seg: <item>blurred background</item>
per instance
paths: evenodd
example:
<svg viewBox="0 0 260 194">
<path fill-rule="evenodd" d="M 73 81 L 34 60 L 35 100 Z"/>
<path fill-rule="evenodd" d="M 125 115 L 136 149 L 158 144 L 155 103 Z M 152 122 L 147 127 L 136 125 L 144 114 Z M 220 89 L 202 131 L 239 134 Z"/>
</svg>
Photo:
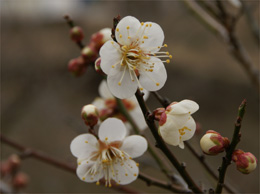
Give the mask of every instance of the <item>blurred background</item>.
<svg viewBox="0 0 260 194">
<path fill-rule="evenodd" d="M 259 111 L 258 92 L 241 66 L 229 53 L 229 47 L 222 40 L 206 28 L 190 11 L 182 1 L 75 1 L 55 0 L 51 1 L 15 0 L 1 0 L 1 133 L 10 138 L 26 146 L 41 150 L 62 161 L 76 165 L 76 159 L 71 155 L 69 147 L 71 140 L 79 134 L 87 131 L 80 115 L 81 107 L 92 102 L 95 97 L 99 95 L 97 89 L 102 78 L 89 67 L 85 75 L 77 78 L 70 74 L 67 69 L 68 61 L 80 55 L 80 49 L 69 39 L 69 29 L 63 18 L 65 14 L 70 15 L 78 26 L 83 28 L 85 35 L 84 43 L 87 44 L 92 34 L 106 27 L 112 27 L 112 19 L 119 14 L 123 17 L 129 15 L 135 16 L 141 21 L 153 21 L 161 26 L 165 34 L 165 41 L 168 45 L 167 50 L 174 56 L 171 64 L 166 64 L 168 79 L 165 85 L 159 92 L 173 101 L 179 101 L 183 99 L 194 99 L 200 106 L 200 110 L 193 116 L 201 125 L 201 131 L 190 142 L 200 153 L 199 140 L 207 130 L 216 130 L 224 136 L 231 138 L 238 107 L 243 99 L 247 99 L 248 104 L 242 127 L 242 140 L 237 147 L 247 152 L 252 152 L 259 160 Z M 30 182 L 24 192 L 29 193 L 97 193 L 108 192 L 112 193 L 116 191 L 93 184 L 87 184 L 79 180 L 75 175 L 31 158 L 25 160 L 22 164 L 22 170 L 30 176 Z M 205 189 L 214 188 L 216 183 L 205 171 L 198 161 L 191 154 L 188 149 L 181 150 L 177 147 L 171 147 L 172 151 L 176 154 L 180 161 L 185 161 L 189 172 L 200 185 L 203 181 Z M 235 169 L 235 165 L 231 165 L 227 172 L 226 180 L 242 193 L 259 193 L 259 168 L 254 172 L 248 175 L 243 175 Z M 246 18 L 243 14 L 237 24 L 236 33 L 256 66 L 259 66 L 259 45 L 253 37 L 248 26 Z M 164 179 L 157 168 L 156 164 L 146 159 L 150 156 L 147 154 L 137 160 L 141 163 L 140 169 L 148 174 Z M 147 192 L 156 193 L 169 192 L 155 187 L 147 187 L 144 182 L 137 180 L 128 186 Z M 218 156 L 206 156 L 206 159 L 216 171 L 222 160 L 222 153 Z M 259 25 L 259 1 L 245 1 L 252 8 L 252 12 Z M 1 160 L 5 159 L 12 153 L 19 153 L 5 144 L 1 144 Z M 148 100 L 149 108 L 154 109 L 161 106 L 152 95 Z M 223 1 L 227 6 L 232 7 L 229 2 Z"/>
</svg>

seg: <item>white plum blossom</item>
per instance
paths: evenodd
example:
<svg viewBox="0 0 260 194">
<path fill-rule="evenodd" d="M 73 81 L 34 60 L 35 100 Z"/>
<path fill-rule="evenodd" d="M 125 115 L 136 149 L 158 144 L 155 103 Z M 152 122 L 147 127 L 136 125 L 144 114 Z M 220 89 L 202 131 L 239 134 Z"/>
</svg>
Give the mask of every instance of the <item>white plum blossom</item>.
<svg viewBox="0 0 260 194">
<path fill-rule="evenodd" d="M 151 22 L 141 22 L 133 16 L 128 16 L 120 20 L 115 30 L 115 37 L 117 42 L 113 41 L 107 41 L 102 47 L 100 51 L 101 61 L 101 68 L 106 75 L 107 73 L 107 80 L 109 89 L 114 96 L 122 99 L 132 97 L 138 88 L 141 90 L 145 89 L 149 91 L 156 91 L 162 88 L 166 81 L 167 77 L 166 71 L 163 62 L 169 63 L 172 56 L 167 52 L 158 52 L 163 47 L 167 47 L 166 43 L 163 46 L 164 34 L 161 28 L 158 24 Z M 166 60 L 160 60 L 166 57 Z"/>
<path fill-rule="evenodd" d="M 147 143 L 146 139 L 138 135 L 134 135 L 126 137 L 126 129 L 122 121 L 118 119 L 114 118 L 109 118 L 100 125 L 98 133 L 99 140 L 93 135 L 88 133 L 77 136 L 71 143 L 70 148 L 72 153 L 78 160 L 78 165 L 76 173 L 80 179 L 84 181 L 89 183 L 94 182 L 98 185 L 100 184 L 99 180 L 104 177 L 105 181 L 105 185 L 111 187 L 112 185 L 112 180 L 119 184 L 123 185 L 128 184 L 132 182 L 137 178 L 139 171 L 139 164 L 132 159 L 142 155 L 147 149 Z"/>
<path fill-rule="evenodd" d="M 183 149 L 184 148 L 184 144 L 183 142 L 192 138 L 195 132 L 196 128 L 196 124 L 194 120 L 191 116 L 191 115 L 199 109 L 199 105 L 195 102 L 190 100 L 184 100 L 180 102 L 175 102 L 171 104 L 166 108 L 165 112 L 162 113 L 161 116 L 159 124 L 159 132 L 165 142 L 171 145 L 178 146 Z"/>
<path fill-rule="evenodd" d="M 124 122 L 128 129 L 132 128 L 126 118 L 122 115 L 117 106 L 117 103 L 115 98 L 111 93 L 108 88 L 107 83 L 104 79 L 100 84 L 98 89 L 99 91 L 100 97 L 98 97 L 91 103 L 94 105 L 98 108 L 99 112 L 99 117 L 101 121 L 102 121 L 110 117 L 113 117 L 118 118 Z M 127 99 L 123 99 L 122 101 L 125 107 L 130 115 L 134 120 L 140 130 L 143 130 L 147 128 L 147 125 L 143 115 L 140 107 L 135 97 L 134 96 L 132 97 Z M 149 96 L 149 92 L 145 90 L 143 90 L 144 96 L 144 100 L 146 100 Z"/>
</svg>

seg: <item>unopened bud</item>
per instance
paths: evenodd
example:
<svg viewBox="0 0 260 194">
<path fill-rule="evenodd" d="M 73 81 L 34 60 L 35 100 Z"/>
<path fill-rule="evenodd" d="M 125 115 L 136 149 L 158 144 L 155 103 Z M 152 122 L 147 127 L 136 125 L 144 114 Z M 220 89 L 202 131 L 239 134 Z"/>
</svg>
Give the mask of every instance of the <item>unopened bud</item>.
<svg viewBox="0 0 260 194">
<path fill-rule="evenodd" d="M 200 143 L 201 148 L 204 153 L 208 155 L 217 155 L 217 154 L 222 152 L 228 147 L 230 142 L 229 141 L 227 138 L 223 137 L 218 133 L 212 130 L 208 130 L 205 135 L 201 138 Z"/>
<path fill-rule="evenodd" d="M 103 44 L 107 41 L 112 39 L 111 36 L 111 29 L 109 28 L 105 28 L 96 33 L 92 35 L 91 39 L 91 43 L 92 41 L 95 45 L 96 50 L 99 51 Z"/>
<path fill-rule="evenodd" d="M 86 105 L 82 108 L 81 115 L 87 126 L 93 127 L 98 123 L 99 115 L 97 107 L 91 104 L 87 105 Z"/>
<path fill-rule="evenodd" d="M 238 170 L 244 174 L 248 174 L 255 170 L 257 166 L 257 159 L 252 153 L 248 152 L 244 152 L 241 150 L 236 150 L 233 152 L 232 159 L 236 164 L 237 170 Z"/>
<path fill-rule="evenodd" d="M 72 40 L 76 42 L 80 42 L 84 37 L 83 31 L 81 27 L 77 26 L 73 27 L 70 31 L 70 36 Z"/>
<path fill-rule="evenodd" d="M 106 75 L 102 70 L 100 64 L 101 66 L 101 57 L 99 57 L 95 62 L 95 68 L 96 72 L 103 76 Z"/>
<path fill-rule="evenodd" d="M 162 113 L 166 112 L 165 111 L 165 109 L 163 108 L 157 108 L 157 109 L 153 111 L 153 113 L 155 120 L 160 121 Z"/>
<path fill-rule="evenodd" d="M 95 49 L 93 44 L 89 44 L 91 45 L 86 46 L 82 49 L 81 54 L 84 58 L 88 59 L 92 58 L 97 55 L 97 53 Z"/>
<path fill-rule="evenodd" d="M 21 163 L 21 160 L 19 156 L 15 154 L 12 154 L 8 159 L 7 163 L 8 162 L 9 163 L 11 171 L 15 171 L 16 170 L 20 167 Z"/>
<path fill-rule="evenodd" d="M 5 162 L 1 162 L 0 167 L 1 176 L 3 176 L 7 175 L 11 173 L 11 170 L 10 165 L 8 161 L 3 161 Z"/>
<path fill-rule="evenodd" d="M 80 57 L 70 60 L 68 64 L 68 68 L 69 72 L 73 73 L 76 76 L 80 76 L 85 73 L 87 67 L 86 66 L 84 59 L 80 56 Z"/>
<path fill-rule="evenodd" d="M 15 188 L 19 188 L 20 189 L 26 187 L 29 181 L 29 180 L 28 176 L 24 173 L 20 172 L 21 173 L 16 174 L 13 180 L 13 185 Z"/>
</svg>

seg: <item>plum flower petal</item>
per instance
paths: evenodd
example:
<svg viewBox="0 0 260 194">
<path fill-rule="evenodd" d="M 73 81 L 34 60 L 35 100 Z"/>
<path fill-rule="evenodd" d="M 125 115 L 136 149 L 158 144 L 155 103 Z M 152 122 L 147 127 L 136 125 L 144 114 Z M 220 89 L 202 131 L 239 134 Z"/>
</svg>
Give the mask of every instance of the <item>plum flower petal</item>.
<svg viewBox="0 0 260 194">
<path fill-rule="evenodd" d="M 71 142 L 70 148 L 72 153 L 75 157 L 77 157 L 86 158 L 90 156 L 92 152 L 97 151 L 98 148 L 96 147 L 98 142 L 94 135 L 88 134 L 83 134 L 78 136 Z M 88 144 L 84 143 L 86 142 L 90 142 Z"/>
<path fill-rule="evenodd" d="M 179 147 L 183 149 L 184 147 L 184 141 L 188 140 L 193 137 L 194 134 L 196 129 L 196 124 L 194 120 L 190 115 L 199 109 L 199 105 L 195 102 L 190 100 L 184 100 L 178 103 L 173 103 L 167 107 L 165 112 L 163 113 L 162 114 L 159 124 L 159 131 L 162 137 L 166 143 L 176 146 L 179 145 Z"/>
<path fill-rule="evenodd" d="M 121 55 L 119 51 L 120 47 L 120 46 L 113 41 L 108 41 L 101 47 L 100 51 L 100 55 L 102 56 L 101 64 L 100 64 L 103 71 L 107 74 L 109 73 L 112 65 L 116 65 L 115 66 L 120 63 L 121 59 Z"/>
<path fill-rule="evenodd" d="M 164 85 L 167 79 L 167 74 L 164 65 L 161 60 L 155 57 L 151 57 L 149 60 L 154 66 L 153 71 L 145 71 L 141 73 L 140 72 L 140 77 L 139 79 L 140 83 L 146 90 L 151 91 L 155 91 L 162 88 Z"/>
<path fill-rule="evenodd" d="M 77 137 L 72 141 L 71 146 L 71 150 L 74 156 L 78 158 L 77 176 L 83 181 L 88 183 L 94 182 L 98 185 L 100 184 L 99 180 L 104 177 L 105 179 L 105 185 L 111 187 L 112 185 L 111 179 L 117 183 L 122 185 L 131 183 L 137 178 L 139 171 L 138 164 L 131 158 L 140 156 L 146 151 L 147 147 L 147 141 L 141 136 L 134 135 L 125 138 L 125 128 L 122 121 L 113 118 L 109 118 L 102 123 L 99 130 L 99 140 L 97 140 L 95 136 L 88 134 L 84 134 Z M 82 153 L 88 153 L 83 155 Z M 121 131 L 119 130 L 121 127 Z"/>
<path fill-rule="evenodd" d="M 126 138 L 125 139 L 123 144 L 121 148 L 121 149 L 129 154 L 133 158 L 139 157 L 139 156 L 143 155 L 143 154 L 147 149 L 147 141 L 142 137 L 138 135 L 133 135 Z"/>
<path fill-rule="evenodd" d="M 99 135 L 100 140 L 105 141 L 103 140 L 115 141 L 121 141 L 125 138 L 126 134 L 126 128 L 124 124 L 119 120 L 115 118 L 111 118 L 106 120 L 100 125 L 98 136 Z M 112 126 L 114 127 L 111 127 Z"/>
<path fill-rule="evenodd" d="M 158 24 L 151 22 L 139 22 L 139 20 L 131 16 L 127 16 L 119 22 L 115 30 L 115 36 L 117 42 L 109 41 L 102 47 L 100 52 L 101 60 L 101 68 L 108 76 L 108 80 L 107 78 L 109 88 L 112 94 L 117 97 L 123 99 L 132 97 L 138 88 L 141 90 L 145 89 L 149 91 L 156 91 L 162 88 L 166 81 L 167 77 L 166 71 L 163 63 L 169 63 L 172 56 L 167 52 L 157 52 L 163 47 L 167 47 L 167 44 L 162 45 L 164 40 L 164 34 L 161 28 Z"/>
<path fill-rule="evenodd" d="M 131 126 L 125 118 L 120 112 L 118 109 L 116 100 L 108 88 L 107 82 L 104 79 L 100 84 L 98 90 L 101 97 L 96 98 L 92 103 L 94 105 L 98 108 L 100 115 L 100 120 L 102 121 L 109 117 L 119 118 L 123 121 L 127 128 L 127 135 L 130 130 Z M 125 107 L 134 120 L 140 130 L 143 130 L 147 128 L 147 125 L 145 121 L 144 117 L 136 99 L 134 95 L 133 97 L 125 99 L 122 100 L 123 103 Z M 143 91 L 144 95 L 144 101 L 145 99 L 146 101 L 149 96 L 149 92 L 148 91 L 144 89 Z"/>
</svg>

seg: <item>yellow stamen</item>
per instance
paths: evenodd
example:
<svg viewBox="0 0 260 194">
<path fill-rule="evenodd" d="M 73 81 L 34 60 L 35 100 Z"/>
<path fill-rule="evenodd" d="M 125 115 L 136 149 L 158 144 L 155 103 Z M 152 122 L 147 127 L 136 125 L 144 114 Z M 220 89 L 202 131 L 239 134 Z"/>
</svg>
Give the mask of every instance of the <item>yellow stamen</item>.
<svg viewBox="0 0 260 194">
<path fill-rule="evenodd" d="M 118 82 L 119 87 L 121 84 L 121 82 Z"/>
<path fill-rule="evenodd" d="M 116 31 L 119 32 L 119 28 L 117 28 Z"/>
<path fill-rule="evenodd" d="M 128 25 L 127 27 L 128 31 L 130 28 Z"/>
<path fill-rule="evenodd" d="M 88 143 L 88 141 L 85 141 L 85 143 Z"/>
<path fill-rule="evenodd" d="M 159 86 L 160 85 L 157 81 L 156 85 Z"/>
<path fill-rule="evenodd" d="M 166 63 L 170 63 L 170 60 L 168 59 L 167 58 Z"/>
<path fill-rule="evenodd" d="M 148 39 L 148 36 L 143 36 L 144 39 Z"/>
</svg>

